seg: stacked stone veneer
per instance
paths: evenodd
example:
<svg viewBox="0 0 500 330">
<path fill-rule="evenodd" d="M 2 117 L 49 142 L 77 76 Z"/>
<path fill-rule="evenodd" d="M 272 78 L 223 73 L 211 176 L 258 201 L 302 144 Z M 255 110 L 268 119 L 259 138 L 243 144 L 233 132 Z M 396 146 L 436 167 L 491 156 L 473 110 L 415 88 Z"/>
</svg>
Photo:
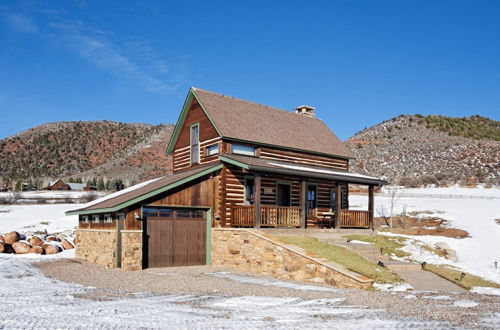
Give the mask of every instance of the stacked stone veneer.
<svg viewBox="0 0 500 330">
<path fill-rule="evenodd" d="M 133 270 L 142 270 L 142 231 L 136 230 L 124 230 L 121 232 L 122 236 L 121 266 L 122 270 L 128 271 Z"/>
<path fill-rule="evenodd" d="M 323 283 L 344 288 L 360 288 L 365 289 L 371 286 L 371 280 L 362 276 L 353 276 L 352 272 L 346 271 L 324 263 L 261 235 L 254 231 L 243 229 L 233 229 L 213 228 L 212 233 L 212 264 L 217 265 L 223 265 L 250 272 L 260 273 L 280 279 Z"/>
<path fill-rule="evenodd" d="M 76 250 L 75 254 L 77 258 L 108 267 L 115 267 L 116 263 L 115 255 L 116 243 L 116 231 L 110 230 L 78 229 L 76 232 L 75 244 L 76 242 Z"/>
</svg>

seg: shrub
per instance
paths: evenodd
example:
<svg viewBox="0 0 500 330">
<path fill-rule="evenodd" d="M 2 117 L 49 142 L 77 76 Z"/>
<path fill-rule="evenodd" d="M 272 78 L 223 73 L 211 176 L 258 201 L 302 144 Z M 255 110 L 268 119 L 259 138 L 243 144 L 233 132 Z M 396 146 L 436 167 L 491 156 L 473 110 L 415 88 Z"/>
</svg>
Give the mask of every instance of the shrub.
<svg viewBox="0 0 500 330">
<path fill-rule="evenodd" d="M 90 202 L 99 198 L 99 195 L 97 193 L 93 192 L 91 192 L 84 194 L 80 199 L 82 202 L 86 203 Z"/>
</svg>

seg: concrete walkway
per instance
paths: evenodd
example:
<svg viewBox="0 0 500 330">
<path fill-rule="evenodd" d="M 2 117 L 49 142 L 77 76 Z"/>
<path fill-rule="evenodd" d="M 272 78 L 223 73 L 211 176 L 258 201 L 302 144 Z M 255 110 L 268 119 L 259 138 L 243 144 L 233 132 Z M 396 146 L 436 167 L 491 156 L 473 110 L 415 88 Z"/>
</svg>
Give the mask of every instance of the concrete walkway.
<svg viewBox="0 0 500 330">
<path fill-rule="evenodd" d="M 331 239 L 328 243 L 347 248 L 361 255 L 369 261 L 374 263 L 383 262 L 385 266 L 398 275 L 416 290 L 432 291 L 451 292 L 464 292 L 466 290 L 447 280 L 429 271 L 422 270 L 421 265 L 417 263 L 412 263 L 408 262 L 391 260 L 386 256 L 380 253 L 381 252 L 372 245 L 364 244 L 347 243 L 345 239 L 340 243 L 337 238 L 337 242 L 332 242 Z"/>
<path fill-rule="evenodd" d="M 316 238 L 323 242 L 343 247 L 351 250 L 359 254 L 372 263 L 377 264 L 380 260 L 388 268 L 395 273 L 412 286 L 415 290 L 430 291 L 455 292 L 464 292 L 466 290 L 447 280 L 429 271 L 422 270 L 421 265 L 417 263 L 404 262 L 391 260 L 377 249 L 371 244 L 362 244 L 348 243 L 344 235 L 355 234 L 373 235 L 375 233 L 370 230 L 346 230 L 324 229 L 302 230 L 292 229 L 263 229 L 263 233 L 279 236 L 307 236 Z"/>
</svg>

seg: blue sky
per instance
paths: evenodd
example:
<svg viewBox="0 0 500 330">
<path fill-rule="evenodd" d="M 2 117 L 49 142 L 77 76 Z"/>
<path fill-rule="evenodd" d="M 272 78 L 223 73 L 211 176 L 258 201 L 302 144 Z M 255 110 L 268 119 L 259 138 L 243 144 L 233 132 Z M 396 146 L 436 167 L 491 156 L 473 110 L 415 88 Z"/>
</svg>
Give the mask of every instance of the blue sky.
<svg viewBox="0 0 500 330">
<path fill-rule="evenodd" d="M 500 1 L 404 1 L 153 1 L 0 1 L 0 139 L 48 121 L 89 120 L 111 120 L 127 122 L 175 123 L 189 87 L 193 86 L 285 109 L 304 104 L 315 106 L 317 113 L 342 140 L 359 130 L 403 113 L 440 114 L 454 116 L 483 115 L 498 120 L 500 111 Z"/>
</svg>

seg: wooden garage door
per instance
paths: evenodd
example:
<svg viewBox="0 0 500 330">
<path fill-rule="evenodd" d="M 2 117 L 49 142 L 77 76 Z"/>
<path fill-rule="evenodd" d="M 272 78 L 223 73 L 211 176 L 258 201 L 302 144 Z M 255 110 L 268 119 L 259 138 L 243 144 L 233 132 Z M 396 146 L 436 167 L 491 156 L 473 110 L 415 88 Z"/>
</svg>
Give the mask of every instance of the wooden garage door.
<svg viewBox="0 0 500 330">
<path fill-rule="evenodd" d="M 175 266 L 206 265 L 206 211 L 197 209 L 191 209 L 187 208 L 177 209 L 168 208 L 154 209 L 148 208 L 145 213 L 146 217 L 148 267 L 164 267 Z"/>
</svg>

